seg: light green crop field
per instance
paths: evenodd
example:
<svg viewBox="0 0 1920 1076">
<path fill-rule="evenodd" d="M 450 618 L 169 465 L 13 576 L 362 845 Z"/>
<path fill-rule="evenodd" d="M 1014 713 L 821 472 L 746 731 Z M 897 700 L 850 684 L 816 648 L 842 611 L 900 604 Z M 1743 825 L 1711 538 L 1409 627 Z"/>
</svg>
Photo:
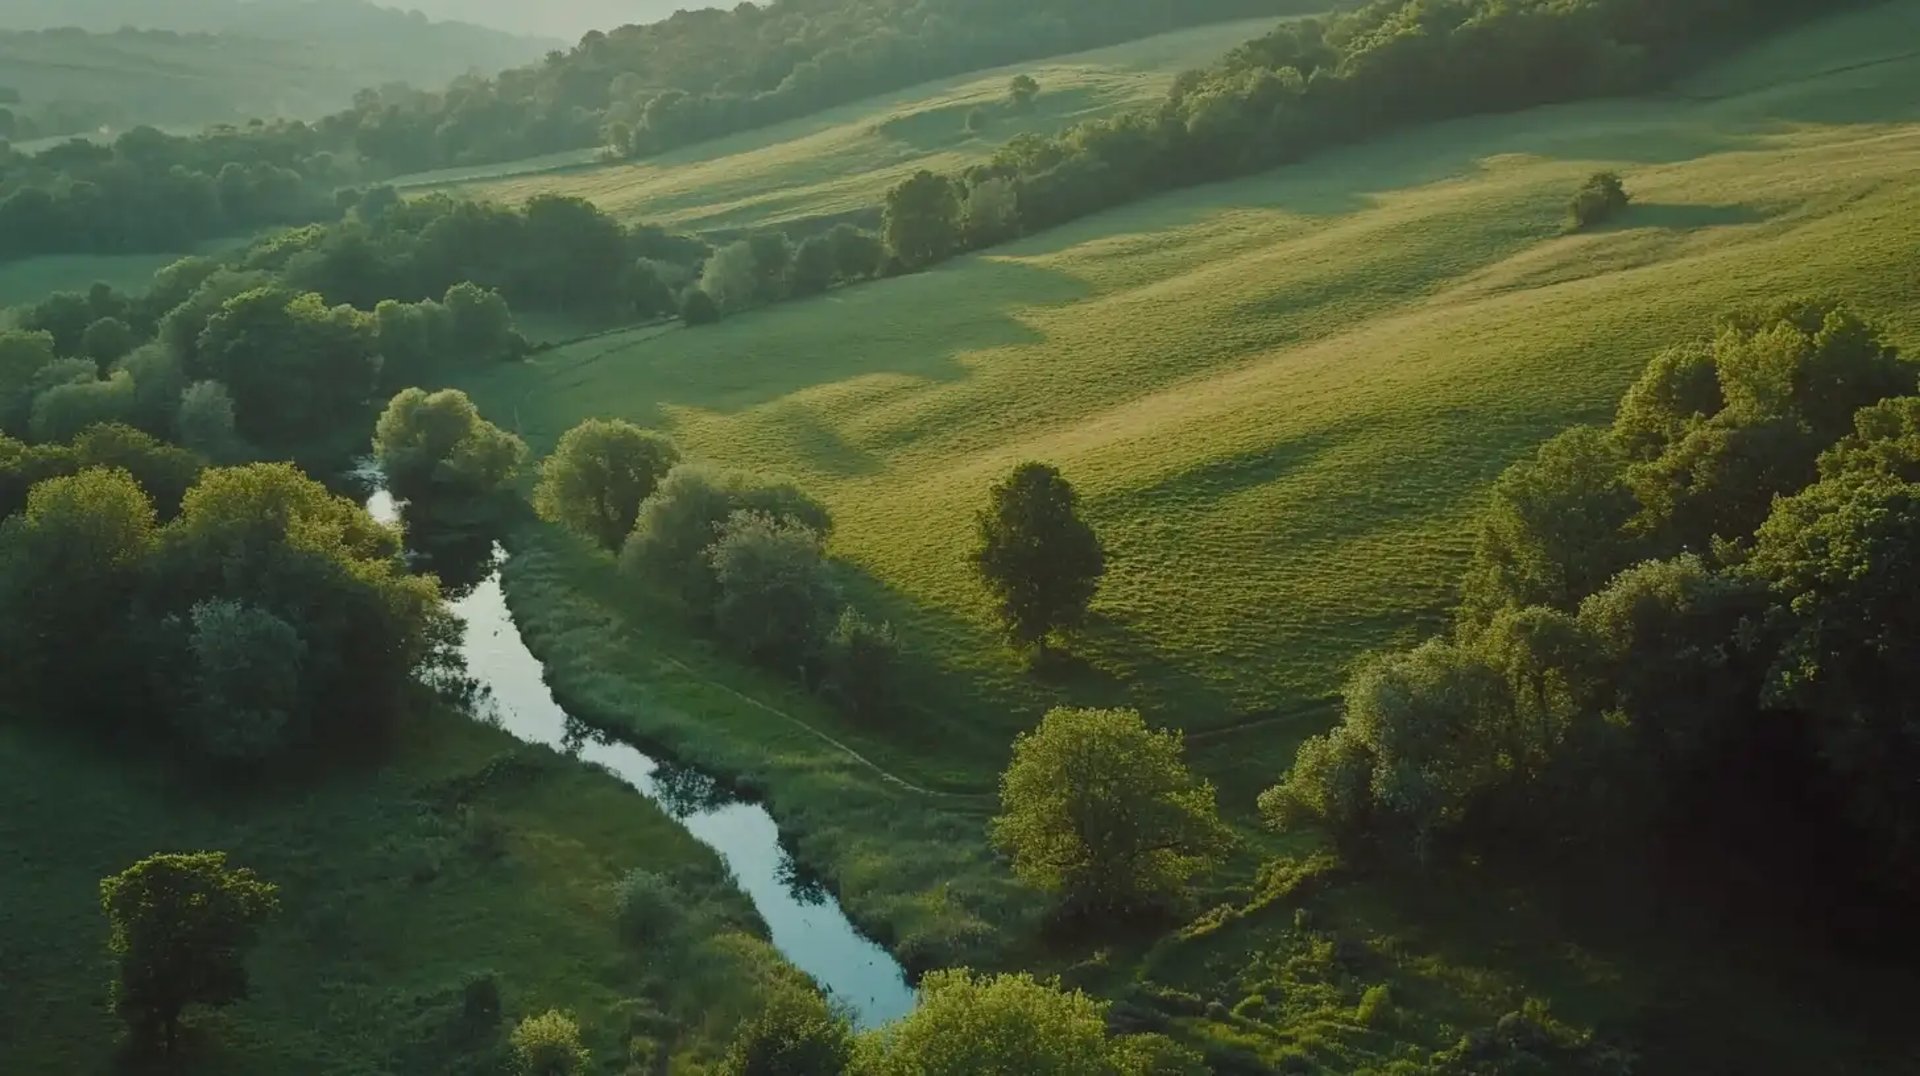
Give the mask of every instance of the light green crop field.
<svg viewBox="0 0 1920 1076">
<path fill-rule="evenodd" d="M 8 1072 L 109 1072 L 120 1029 L 106 994 L 112 970 L 99 903 L 98 880 L 154 852 L 220 850 L 280 887 L 281 910 L 249 960 L 252 996 L 230 1008 L 192 1018 L 181 1070 L 210 1074 L 458 1071 L 439 1067 L 460 1047 L 461 987 L 471 976 L 493 973 L 507 1024 L 554 1007 L 574 1012 L 597 1062 L 628 1058 L 630 1037 L 679 1023 L 684 1035 L 664 1034 L 663 1053 L 711 1059 L 770 984 L 799 977 L 778 956 L 716 857 L 648 802 L 611 778 L 458 716 L 425 720 L 393 761 L 371 772 L 336 772 L 308 786 L 296 777 L 252 794 L 209 799 L 189 775 L 168 776 L 127 758 L 19 728 L 0 727 L 0 1041 Z M 632 868 L 691 872 L 686 925 L 641 952 L 620 943 L 614 921 L 614 884 Z"/>
<path fill-rule="evenodd" d="M 1178 72 L 1205 64 L 1278 22 L 1264 18 L 1200 27 L 1093 51 L 959 76 L 692 146 L 637 163 L 591 165 L 592 152 L 566 153 L 493 167 L 422 174 L 398 183 L 414 191 L 439 189 L 516 204 L 536 194 L 553 193 L 586 197 L 622 218 L 689 230 L 737 229 L 861 211 L 878 206 L 886 190 L 919 169 L 953 170 L 984 159 L 1020 132 L 1046 133 L 1162 96 Z M 1006 106 L 1007 82 L 1018 73 L 1032 74 L 1043 88 L 1031 111 L 1017 114 Z M 978 134 L 967 131 L 968 115 L 977 107 L 985 111 L 989 122 Z"/>
</svg>

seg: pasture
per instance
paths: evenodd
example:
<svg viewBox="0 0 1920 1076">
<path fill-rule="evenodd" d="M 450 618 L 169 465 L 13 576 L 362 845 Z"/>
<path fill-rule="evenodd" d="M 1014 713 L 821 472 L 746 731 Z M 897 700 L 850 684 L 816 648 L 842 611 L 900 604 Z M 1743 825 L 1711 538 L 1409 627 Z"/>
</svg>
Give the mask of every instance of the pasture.
<svg viewBox="0 0 1920 1076">
<path fill-rule="evenodd" d="M 726 880 L 717 858 L 656 808 L 614 780 L 459 716 L 425 714 L 394 762 L 373 772 L 339 774 L 309 788 L 280 787 L 208 800 L 183 784 L 190 779 L 16 726 L 0 730 L 0 875 L 6 878 L 0 941 L 0 1037 L 10 1072 L 98 1072 L 110 1070 L 119 1027 L 106 998 L 112 970 L 99 903 L 98 880 L 155 851 L 218 849 L 280 887 L 281 910 L 251 958 L 251 998 L 190 1023 L 188 1067 L 199 1073 L 423 1071 L 464 1055 L 478 1072 L 491 1033 L 462 1017 L 463 989 L 475 976 L 494 975 L 506 1030 L 521 1017 L 557 1007 L 576 1014 L 597 1060 L 642 1059 L 629 1040 L 681 1020 L 687 1036 L 657 1043 L 664 1053 L 712 1056 L 767 986 L 795 974 L 774 952 L 746 899 Z M 615 884 L 636 866 L 686 879 L 688 921 L 643 953 L 620 943 L 615 924 Z"/>
<path fill-rule="evenodd" d="M 404 178 L 396 185 L 413 192 L 436 190 L 516 204 L 538 193 L 586 197 L 620 218 L 691 231 L 728 231 L 872 211 L 890 187 L 919 169 L 951 170 L 985 159 L 1000 145 L 1023 132 L 1050 133 L 1080 121 L 1160 98 L 1178 72 L 1207 63 L 1271 26 L 1276 20 L 1264 19 L 1210 25 L 1096 50 L 953 77 L 631 163 L 595 164 L 593 151 L 577 151 L 489 167 L 445 171 Z M 1007 83 L 1020 72 L 1034 76 L 1043 88 L 1030 111 L 1019 112 L 1006 105 Z M 987 122 L 979 132 L 968 131 L 968 116 L 980 108 Z"/>
<path fill-rule="evenodd" d="M 1190 751 L 1248 837 L 1244 878 L 1260 856 L 1306 854 L 1250 828 L 1254 796 L 1285 768 L 1299 739 L 1328 725 L 1345 672 L 1360 655 L 1433 632 L 1447 617 L 1488 485 L 1503 468 L 1570 423 L 1602 420 L 1656 350 L 1701 333 L 1728 306 L 1816 290 L 1849 294 L 1910 352 L 1920 347 L 1920 187 L 1920 59 L 1908 53 L 1920 13 L 1894 4 L 1798 30 L 1786 65 L 1773 42 L 1655 98 L 1591 102 L 1439 124 L 1256 177 L 1154 199 L 914 275 L 745 314 L 709 328 L 603 335 L 468 380 L 482 409 L 544 450 L 584 416 L 621 417 L 671 432 L 693 456 L 791 476 L 833 507 L 843 586 L 852 600 L 894 621 L 916 662 L 913 710 L 888 728 L 861 727 L 686 640 L 685 626 L 617 579 L 611 560 L 538 527 L 523 535 L 506 585 L 532 645 L 563 692 L 593 695 L 600 721 L 749 780 L 860 919 L 912 954 L 966 956 L 1010 908 L 979 826 L 1012 737 L 1058 702 L 1132 705 L 1189 733 Z M 1638 914 L 1595 894 L 1598 918 L 1583 918 L 1491 880 L 1427 876 L 1401 884 L 1314 879 L 1309 864 L 1203 896 L 1235 910 L 1146 951 L 1121 946 L 1084 974 L 1113 990 L 1189 988 L 1233 1007 L 1207 1029 L 1278 1064 L 1297 1051 L 1348 1071 L 1392 1057 L 1394 1039 L 1442 1045 L 1537 991 L 1579 1021 L 1637 1018 L 1639 1000 L 1673 990 L 1721 1053 L 1801 1070 L 1872 1063 L 1871 1005 L 1828 1021 L 1693 942 L 1713 925 Z M 1071 659 L 1036 673 L 1006 653 L 966 561 L 975 513 L 991 480 L 1026 458 L 1061 465 L 1107 545 L 1111 570 Z M 1352 1013 L 1366 979 L 1324 968 L 1314 938 L 1358 938 L 1371 976 L 1410 1006 L 1391 1037 L 1356 1029 Z M 1598 169 L 1623 172 L 1635 205 L 1603 229 L 1568 235 L 1567 198 Z M 1311 890 L 1316 929 L 1289 929 L 1276 886 Z M 1847 981 L 1824 956 L 1779 951 L 1804 983 Z M 740 175 L 729 204 L 767 205 L 792 193 Z M 626 189 L 577 187 L 638 213 Z M 1671 1028 L 1638 1032 L 1677 1050 Z"/>
</svg>

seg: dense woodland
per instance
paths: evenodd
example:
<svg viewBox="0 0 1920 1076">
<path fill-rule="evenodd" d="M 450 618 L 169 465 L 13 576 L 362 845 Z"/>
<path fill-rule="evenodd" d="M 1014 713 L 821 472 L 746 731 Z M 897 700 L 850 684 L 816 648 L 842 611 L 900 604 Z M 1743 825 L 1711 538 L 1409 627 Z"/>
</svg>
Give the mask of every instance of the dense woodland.
<svg viewBox="0 0 1920 1076">
<path fill-rule="evenodd" d="M 371 448 L 401 494 L 487 513 L 512 496 L 528 447 L 457 392 L 421 389 L 456 370 L 524 357 L 514 310 L 697 323 L 939 260 L 1163 189 L 1263 168 L 1406 122 L 1656 86 L 1703 52 L 1828 5 L 1784 0 L 1381 0 L 1351 15 L 1287 25 L 1178 82 L 1162 106 L 1014 144 L 964 176 L 916 175 L 889 196 L 883 234 L 754 235 L 724 246 L 614 220 L 582 200 L 545 196 L 516 208 L 350 187 L 346 148 L 387 169 L 492 158 L 601 136 L 641 154 L 925 76 L 1162 28 L 1170 8 L 1142 3 L 1093 24 L 1026 4 L 978 38 L 929 0 L 916 5 L 744 6 L 590 38 L 542 67 L 432 95 L 370 93 L 352 114 L 176 138 L 152 130 L 0 160 L 0 253 L 165 248 L 224 231 L 293 224 L 228 256 L 181 259 L 135 296 L 102 285 L 25 307 L 0 339 L 0 644 L 18 663 L 10 706 L 103 750 L 163 755 L 218 788 L 379 759 L 415 715 L 464 699 L 441 582 L 411 569 L 400 533 L 311 478 Z M 1566 431 L 1496 483 L 1451 629 L 1418 647 L 1369 660 L 1347 685 L 1341 723 L 1309 741 L 1259 806 L 1271 827 L 1309 842 L 1322 833 L 1356 860 L 1569 854 L 1597 872 L 1632 869 L 1652 847 L 1681 861 L 1731 855 L 1768 888 L 1800 887 L 1810 907 L 1872 913 L 1845 925 L 1877 931 L 1920 883 L 1920 727 L 1908 665 L 1920 501 L 1920 369 L 1842 301 L 1820 298 L 1737 312 L 1654 358 L 1609 425 Z M 693 461 L 661 433 L 590 419 L 539 464 L 532 507 L 740 659 L 788 677 L 864 723 L 899 714 L 901 641 L 841 595 L 826 551 L 832 515 L 793 483 Z M 1230 868 L 1240 843 L 1175 736 L 1123 709 L 1057 708 L 1014 744 L 987 835 L 1018 879 L 1046 901 L 1063 945 L 1113 940 L 1182 906 L 1196 881 Z M 1108 1003 L 1052 982 L 959 970 L 928 974 L 913 1016 L 865 1035 L 810 991 L 786 996 L 737 1028 L 717 1071 L 893 1074 L 1198 1072 L 1223 1064 L 1115 1016 Z M 102 881 L 117 1009 L 135 1052 L 172 1054 L 184 1011 L 246 996 L 245 952 L 279 906 L 273 881 L 207 854 L 154 856 Z M 985 487 L 967 558 L 1015 650 L 1038 665 L 1075 644 L 1108 563 L 1067 477 L 1036 461 Z M 1633 1056 L 1528 1009 L 1393 1073 L 1631 1072 Z M 576 1074 L 590 1062 L 573 1018 L 555 1010 L 504 1028 L 487 985 L 462 1003 L 487 1018 L 477 1070 Z M 670 911 L 644 875 L 617 893 L 621 931 L 641 936 Z M 1625 206 L 1619 178 L 1600 176 L 1583 198 Z M 1182 18 L 1247 13 L 1227 2 Z"/>
</svg>

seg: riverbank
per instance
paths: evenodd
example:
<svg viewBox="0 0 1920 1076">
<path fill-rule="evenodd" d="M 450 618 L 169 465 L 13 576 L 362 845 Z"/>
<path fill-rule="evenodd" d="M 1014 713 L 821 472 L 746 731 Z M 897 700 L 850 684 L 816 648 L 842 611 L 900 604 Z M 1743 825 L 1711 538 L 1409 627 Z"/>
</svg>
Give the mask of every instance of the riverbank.
<svg viewBox="0 0 1920 1076">
<path fill-rule="evenodd" d="M 503 568 L 506 599 L 529 650 L 546 666 L 546 681 L 569 714 L 618 738 L 645 744 L 702 771 L 726 775 L 767 806 L 800 868 L 818 875 L 862 930 L 879 939 L 915 974 L 938 966 L 996 966 L 1009 946 L 1028 936 L 1043 908 L 1038 900 L 1018 886 L 986 843 L 985 828 L 994 800 L 985 790 L 945 791 L 923 774 L 893 774 L 883 753 L 868 753 L 858 735 L 804 694 L 718 658 L 674 625 L 651 617 L 607 557 L 550 528 L 527 523 L 508 538 L 514 553 Z"/>
<path fill-rule="evenodd" d="M 757 917 L 712 852 L 614 778 L 441 708 L 424 705 L 390 758 L 375 768 L 330 774 L 325 781 L 216 797 L 184 790 L 189 776 L 7 722 L 0 729 L 0 1026 L 7 1072 L 108 1072 L 120 1027 L 109 1006 L 97 880 L 156 850 L 218 849 L 280 886 L 283 909 L 249 960 L 253 987 L 247 1001 L 193 1020 L 191 1069 L 197 1076 L 234 1076 L 264 1072 L 484 1072 L 514 1021 L 553 1007 L 572 1011 L 596 1060 L 665 1056 L 700 1064 L 719 1057 L 739 1020 L 801 977 L 773 950 Z M 620 942 L 615 922 L 617 882 L 636 866 L 671 875 L 688 913 L 642 950 Z M 499 989 L 499 1022 L 471 1024 L 462 1016 L 466 986 L 488 978 Z"/>
</svg>

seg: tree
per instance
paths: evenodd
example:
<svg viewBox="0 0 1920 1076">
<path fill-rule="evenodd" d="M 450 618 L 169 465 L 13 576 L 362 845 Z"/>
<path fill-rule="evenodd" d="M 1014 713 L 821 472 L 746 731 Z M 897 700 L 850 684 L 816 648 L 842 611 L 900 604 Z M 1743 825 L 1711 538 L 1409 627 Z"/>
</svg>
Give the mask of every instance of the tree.
<svg viewBox="0 0 1920 1076">
<path fill-rule="evenodd" d="M 832 250 L 838 279 L 848 281 L 868 279 L 878 273 L 885 256 L 885 246 L 879 237 L 844 222 L 836 225 L 827 233 L 826 238 Z"/>
<path fill-rule="evenodd" d="M 921 268 L 945 259 L 952 253 L 959 240 L 960 202 L 954 183 L 947 177 L 923 170 L 888 191 L 883 214 L 883 240 L 888 250 L 910 269 Z"/>
<path fill-rule="evenodd" d="M 822 693 L 850 715 L 864 721 L 881 717 L 896 704 L 899 693 L 901 646 L 891 624 L 874 622 L 850 606 L 845 608 L 824 643 Z"/>
<path fill-rule="evenodd" d="M 825 508 L 790 483 L 688 462 L 674 467 L 644 504 L 620 555 L 620 569 L 681 600 L 690 610 L 711 611 L 718 596 L 714 567 L 707 553 L 736 512 L 756 513 L 782 523 L 795 524 L 824 537 L 831 531 L 831 517 Z"/>
<path fill-rule="evenodd" d="M 975 248 L 984 247 L 1015 237 L 1019 227 L 1018 197 L 1014 185 L 1007 179 L 995 177 L 983 180 L 969 189 L 962 210 L 962 229 L 966 245 Z"/>
<path fill-rule="evenodd" d="M 301 691 L 307 648 L 298 631 L 284 620 L 263 609 L 230 599 L 211 599 L 194 605 L 187 620 L 189 666 L 183 699 L 176 712 L 175 729 L 195 755 L 219 763 L 251 763 L 269 759 L 300 738 L 305 722 Z"/>
<path fill-rule="evenodd" d="M 38 390 L 39 375 L 56 361 L 53 336 L 43 332 L 0 331 L 0 431 L 17 436 L 26 436 L 33 398 Z"/>
<path fill-rule="evenodd" d="M 1045 646 L 1049 637 L 1082 624 L 1105 569 L 1105 554 L 1094 531 L 1078 514 L 1077 494 L 1055 467 L 1031 462 L 1019 466 L 991 490 L 989 504 L 977 517 L 978 540 L 973 558 L 975 568 L 997 601 L 998 611 L 1010 639 L 1018 646 Z"/>
<path fill-rule="evenodd" d="M 524 1076 L 573 1076 L 584 1071 L 590 1056 L 581 1042 L 578 1024 L 572 1017 L 557 1010 L 550 1011 L 523 1019 L 511 1033 L 510 1042 L 519 1071 Z"/>
<path fill-rule="evenodd" d="M 835 256 L 831 241 L 822 235 L 805 239 L 796 249 L 788 273 L 788 290 L 796 297 L 816 295 L 826 291 L 833 285 L 836 275 Z"/>
<path fill-rule="evenodd" d="M 155 854 L 100 882 L 101 900 L 110 928 L 109 948 L 118 968 L 112 991 L 115 1008 L 141 1038 L 150 1041 L 157 1036 L 164 1053 L 173 1053 L 181 1018 L 190 1005 L 221 1007 L 248 996 L 248 976 L 243 962 L 261 927 L 278 910 L 277 888 L 246 869 L 228 870 L 225 853 Z"/>
<path fill-rule="evenodd" d="M 1041 88 L 1037 80 L 1027 74 L 1021 74 L 1013 77 L 1010 81 L 1008 89 L 1008 101 L 1016 110 L 1025 111 L 1031 107 Z"/>
<path fill-rule="evenodd" d="M 567 432 L 541 467 L 541 476 L 534 495 L 534 505 L 542 519 L 562 525 L 610 550 L 617 550 L 633 531 L 642 505 L 680 461 L 679 450 L 668 437 L 619 420 L 588 419 Z"/>
<path fill-rule="evenodd" d="M 233 401 L 225 386 L 216 381 L 199 381 L 182 390 L 173 420 L 174 435 L 182 445 L 215 462 L 234 462 L 245 453 L 236 431 Z"/>
<path fill-rule="evenodd" d="M 57 442 L 71 440 L 89 427 L 103 424 L 128 422 L 136 408 L 136 393 L 132 378 L 124 371 L 116 371 L 106 380 L 85 380 L 55 386 L 37 395 L 32 404 L 29 431 L 34 441 Z"/>
<path fill-rule="evenodd" d="M 81 344 L 81 352 L 105 369 L 132 351 L 137 341 L 132 329 L 122 320 L 113 316 L 93 321 L 84 332 Z"/>
<path fill-rule="evenodd" d="M 980 975 L 960 969 L 929 972 L 918 985 L 919 1004 L 911 1014 L 861 1037 L 851 1071 L 864 1076 L 977 1076 L 982 1073 L 1033 1076 L 1137 1076 L 1194 1072 L 1199 1066 L 1173 1049 L 1140 1049 L 1146 1036 L 1110 1037 L 1107 1030 L 1107 1003 L 1026 974 Z"/>
<path fill-rule="evenodd" d="M 729 316 L 761 305 L 763 288 L 760 278 L 760 265 L 753 244 L 743 240 L 718 249 L 708 260 L 701 275 L 698 291 L 710 297 Z"/>
<path fill-rule="evenodd" d="M 714 324 L 722 320 L 722 311 L 720 306 L 711 295 L 701 288 L 695 287 L 687 290 L 681 298 L 680 314 L 683 322 L 690 327 Z"/>
<path fill-rule="evenodd" d="M 839 596 L 827 566 L 819 533 L 793 520 L 744 509 L 732 513 L 705 554 L 713 573 L 717 593 L 713 608 L 714 624 L 722 636 L 748 657 L 777 669 L 803 667 L 816 656 Z"/>
<path fill-rule="evenodd" d="M 676 313 L 677 309 L 672 290 L 663 278 L 657 265 L 649 260 L 640 258 L 630 271 L 628 279 L 628 293 L 631 299 L 634 313 L 641 318 L 646 319 Z"/>
<path fill-rule="evenodd" d="M 1611 172 L 1601 172 L 1593 174 L 1575 195 L 1569 208 L 1575 229 L 1586 229 L 1609 219 L 1626 208 L 1631 199 L 1619 174 Z"/>
<path fill-rule="evenodd" d="M 780 989 L 739 1027 L 717 1069 L 720 1076 L 843 1076 L 853 1058 L 854 1042 L 849 1020 L 831 1010 L 816 991 L 797 986 Z"/>
<path fill-rule="evenodd" d="M 1213 866 L 1232 840 L 1217 813 L 1213 785 L 1195 777 L 1184 764 L 1181 737 L 1173 731 L 1151 732 L 1135 711 L 1056 708 L 1043 718 L 1039 727 L 1015 740 L 1013 761 L 1001 780 L 1001 813 L 991 823 L 994 843 L 1012 857 L 1016 876 L 1059 897 L 1074 911 L 1127 913 L 1158 907 L 1178 898 L 1191 878 Z"/>
<path fill-rule="evenodd" d="M 479 497 L 495 493 L 516 475 L 528 452 L 524 442 L 483 419 L 468 396 L 453 388 L 429 394 L 416 387 L 395 395 L 376 423 L 373 451 L 396 493 L 408 498 L 429 498 L 443 494 L 458 497 Z"/>
<path fill-rule="evenodd" d="M 239 431 L 249 442 L 275 448 L 295 447 L 333 432 L 364 404 L 374 387 L 377 367 L 372 316 L 344 307 L 327 308 L 318 295 L 294 293 L 283 289 L 260 288 L 225 301 L 200 334 L 195 355 L 185 364 L 189 376 L 223 381 L 234 398 Z"/>
</svg>

